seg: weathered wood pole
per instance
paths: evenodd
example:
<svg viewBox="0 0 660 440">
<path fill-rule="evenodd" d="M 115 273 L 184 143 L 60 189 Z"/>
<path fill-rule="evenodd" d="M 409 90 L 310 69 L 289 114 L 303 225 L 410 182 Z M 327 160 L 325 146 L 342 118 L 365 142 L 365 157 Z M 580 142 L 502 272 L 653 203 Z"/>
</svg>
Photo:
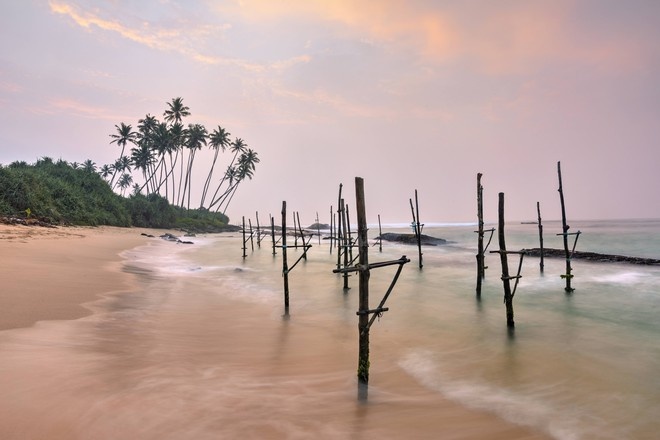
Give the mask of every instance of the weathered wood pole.
<svg viewBox="0 0 660 440">
<path fill-rule="evenodd" d="M 498 212 L 499 216 L 498 225 L 498 231 L 499 251 L 502 269 L 502 278 L 504 290 L 504 300 L 506 308 L 507 327 L 512 328 L 515 326 L 514 320 L 513 299 L 510 283 L 511 278 L 509 274 L 507 250 L 506 249 L 504 227 L 505 223 L 504 218 L 504 193 L 499 193 L 499 199 Z"/>
<path fill-rule="evenodd" d="M 335 213 L 334 215 L 332 204 L 330 207 L 330 243 L 329 250 L 330 254 L 332 254 L 333 246 L 334 246 L 335 234 L 334 230 L 335 226 L 334 227 L 335 221 Z"/>
<path fill-rule="evenodd" d="M 419 269 L 422 269 L 423 267 L 421 240 L 421 225 L 419 215 L 419 210 L 418 197 L 417 190 L 415 190 L 415 207 L 413 207 L 412 199 L 410 199 L 410 204 L 412 213 L 413 221 L 413 225 L 418 247 Z"/>
<path fill-rule="evenodd" d="M 565 253 L 566 267 L 566 274 L 561 276 L 566 279 L 565 292 L 567 293 L 571 293 L 575 290 L 571 286 L 572 273 L 571 262 L 571 251 L 569 250 L 568 239 L 569 232 L 570 227 L 567 223 L 565 210 L 565 206 L 562 182 L 561 166 L 559 161 L 557 165 L 559 185 L 558 191 L 560 195 L 561 210 L 562 218 L 563 241 Z"/>
<path fill-rule="evenodd" d="M 283 201 L 282 206 L 282 253 L 283 267 L 282 271 L 284 280 L 284 294 L 285 316 L 288 316 L 289 312 L 289 293 L 288 272 L 289 274 L 287 258 L 286 233 L 286 201 Z"/>
<path fill-rule="evenodd" d="M 343 239 L 342 234 L 343 210 L 342 205 L 343 207 L 342 198 L 341 196 L 343 184 L 340 183 L 339 188 L 337 216 L 336 229 L 336 236 L 337 258 L 337 269 L 341 268 L 341 257 L 343 249 L 342 242 Z"/>
<path fill-rule="evenodd" d="M 317 211 L 316 213 L 316 220 L 317 228 L 318 242 L 319 246 L 321 243 L 320 226 L 320 221 L 319 216 Z"/>
<path fill-rule="evenodd" d="M 379 252 L 382 252 L 382 233 L 381 218 L 379 213 L 378 217 L 379 231 Z"/>
<path fill-rule="evenodd" d="M 259 220 L 258 211 L 255 212 L 256 216 L 257 240 L 257 244 L 258 248 L 260 248 L 261 238 L 261 234 Z"/>
<path fill-rule="evenodd" d="M 537 202 L 538 227 L 539 233 L 540 258 L 540 272 L 543 273 L 544 271 L 544 253 L 543 232 L 543 228 L 540 207 L 540 202 Z"/>
<path fill-rule="evenodd" d="M 341 240 L 341 247 L 340 247 L 343 251 L 343 267 L 346 268 L 349 266 L 349 255 L 348 251 L 350 243 L 348 237 L 346 233 L 347 229 L 347 219 L 345 203 L 344 199 L 341 199 L 340 204 L 340 210 L 342 219 L 340 223 L 342 223 L 343 236 Z M 348 272 L 343 272 L 343 290 L 349 290 L 348 280 L 349 274 Z"/>
<path fill-rule="evenodd" d="M 483 187 L 481 184 L 482 173 L 477 173 L 477 198 L 478 232 L 478 251 L 476 256 L 477 262 L 477 271 L 476 294 L 477 301 L 481 299 L 482 281 L 485 275 L 484 234 L 483 207 Z"/>
<path fill-rule="evenodd" d="M 296 212 L 296 217 L 298 225 L 298 230 L 301 237 L 302 244 L 303 248 L 306 244 L 305 238 L 301 224 L 299 215 L 299 211 Z M 302 256 L 305 261 L 307 260 L 307 254 L 305 249 Z M 311 235 L 310 237 L 310 242 L 311 240 Z M 297 245 L 297 240 L 296 242 L 296 247 Z"/>
<path fill-rule="evenodd" d="M 271 225 L 271 229 L 272 249 L 272 255 L 276 255 L 276 243 L 275 232 L 274 217 L 270 216 Z"/>
<path fill-rule="evenodd" d="M 359 395 L 366 398 L 366 388 L 368 384 L 369 376 L 369 283 L 370 273 L 368 255 L 368 232 L 366 218 L 365 198 L 364 189 L 364 182 L 362 178 L 356 177 L 355 181 L 356 189 L 356 202 L 358 222 L 359 276 L 359 322 L 358 326 L 359 334 L 359 349 L 358 372 L 357 370 Z M 360 388 L 362 388 L 362 394 L 360 394 Z"/>
<path fill-rule="evenodd" d="M 253 241 L 254 232 L 252 228 L 251 219 L 248 219 L 248 221 L 250 233 L 249 240 L 250 238 L 251 248 L 252 252 L 254 252 L 254 239 Z"/>
<path fill-rule="evenodd" d="M 242 257 L 245 259 L 247 255 L 246 254 L 246 231 L 245 218 L 243 215 L 242 220 L 242 232 L 243 248 L 242 246 L 243 253 Z"/>
</svg>

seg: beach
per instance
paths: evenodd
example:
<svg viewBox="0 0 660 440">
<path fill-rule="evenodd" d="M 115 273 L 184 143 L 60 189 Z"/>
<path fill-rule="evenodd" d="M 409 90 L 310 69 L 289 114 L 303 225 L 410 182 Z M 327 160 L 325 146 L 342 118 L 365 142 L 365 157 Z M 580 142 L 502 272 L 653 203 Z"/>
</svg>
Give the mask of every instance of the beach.
<svg viewBox="0 0 660 440">
<path fill-rule="evenodd" d="M 228 277 L 204 278 L 190 262 L 182 267 L 192 273 L 161 275 L 143 262 L 176 249 L 176 253 L 197 252 L 196 245 L 179 245 L 140 234 L 172 232 L 122 228 L 45 228 L 0 225 L 0 275 L 3 281 L 0 303 L 0 439 L 100 439 L 123 438 L 157 439 L 266 438 L 348 438 L 539 439 L 550 438 L 536 428 L 504 420 L 493 411 L 465 407 L 420 384 L 395 362 L 374 361 L 369 402 L 358 402 L 355 394 L 356 330 L 352 320 L 340 329 L 310 311 L 309 317 L 295 311 L 290 321 L 283 321 L 279 310 L 268 302 L 226 294 L 238 290 L 242 280 L 224 281 L 251 269 L 241 262 L 236 236 L 227 238 L 236 265 L 219 268 Z M 384 353 L 389 342 L 374 336 L 373 351 Z M 213 289 L 223 289 L 223 295 L 207 295 Z M 351 307 L 345 316 L 355 315 Z"/>
</svg>

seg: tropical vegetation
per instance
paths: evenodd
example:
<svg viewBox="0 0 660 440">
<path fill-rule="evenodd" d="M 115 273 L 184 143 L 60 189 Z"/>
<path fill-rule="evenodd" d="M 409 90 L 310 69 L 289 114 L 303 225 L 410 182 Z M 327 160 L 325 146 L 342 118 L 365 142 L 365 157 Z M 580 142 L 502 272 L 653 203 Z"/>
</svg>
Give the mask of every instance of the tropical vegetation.
<svg viewBox="0 0 660 440">
<path fill-rule="evenodd" d="M 189 210 L 173 206 L 164 198 L 157 194 L 132 194 L 127 197 L 115 193 L 97 171 L 96 166 L 90 159 L 81 164 L 76 162 L 69 163 L 62 160 L 54 161 L 48 157 L 43 157 L 34 164 L 23 162 L 14 162 L 6 166 L 0 165 L 0 215 L 8 219 L 16 219 L 54 225 L 81 225 L 96 226 L 100 225 L 149 227 L 154 228 L 175 228 L 193 232 L 215 232 L 227 229 L 228 219 L 224 214 L 210 212 L 206 210 Z"/>
<path fill-rule="evenodd" d="M 201 124 L 191 123 L 184 125 L 184 119 L 191 115 L 190 110 L 183 102 L 183 98 L 177 97 L 168 102 L 162 121 L 149 114 L 137 121 L 136 130 L 133 125 L 122 122 L 114 126 L 116 131 L 112 134 L 110 144 L 116 144 L 121 150 L 114 163 L 101 166 L 100 173 L 113 190 L 118 190 L 123 196 L 130 186 L 132 194 L 159 195 L 173 205 L 186 209 L 195 208 L 224 214 L 242 182 L 253 177 L 256 165 L 260 161 L 256 152 L 248 147 L 244 140 L 237 137 L 232 141 L 230 132 L 219 125 L 210 131 Z M 213 151 L 211 164 L 197 164 L 198 152 L 206 148 Z M 199 200 L 193 200 L 193 174 L 201 171 L 205 177 L 196 194 Z M 220 153 L 230 152 L 227 161 L 219 160 Z M 227 165 L 221 172 L 219 167 Z"/>
<path fill-rule="evenodd" d="M 102 225 L 160 227 L 178 227 L 193 231 L 214 231 L 226 228 L 228 220 L 225 214 L 241 183 L 253 178 L 256 166 L 260 161 L 256 152 L 248 147 L 244 140 L 237 137 L 231 140 L 231 134 L 219 125 L 210 131 L 201 124 L 188 123 L 184 126 L 184 119 L 190 116 L 190 110 L 179 96 L 168 102 L 161 121 L 149 114 L 137 122 L 136 128 L 121 121 L 110 136 L 110 144 L 120 148 L 119 157 L 112 163 L 98 166 L 91 160 L 79 162 L 54 161 L 48 157 L 41 158 L 34 164 L 15 162 L 7 166 L 0 165 L 0 215 L 38 218 L 48 223 L 84 225 Z M 210 149 L 209 161 L 196 161 L 202 149 Z M 202 178 L 193 179 L 193 174 L 202 170 Z M 203 183 L 194 192 L 192 187 L 199 182 Z M 225 161 L 221 153 L 229 152 Z"/>
</svg>

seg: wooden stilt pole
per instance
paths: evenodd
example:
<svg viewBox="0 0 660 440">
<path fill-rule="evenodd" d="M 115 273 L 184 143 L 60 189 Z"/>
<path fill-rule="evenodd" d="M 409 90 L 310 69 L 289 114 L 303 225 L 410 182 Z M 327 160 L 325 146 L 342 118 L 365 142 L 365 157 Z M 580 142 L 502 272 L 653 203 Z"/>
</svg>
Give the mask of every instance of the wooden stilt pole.
<svg viewBox="0 0 660 440">
<path fill-rule="evenodd" d="M 317 211 L 316 213 L 316 219 L 317 229 L 318 243 L 320 246 L 321 242 L 320 225 L 320 221 L 319 216 Z"/>
<path fill-rule="evenodd" d="M 382 252 L 382 235 L 381 218 L 379 213 L 378 217 L 379 229 L 379 241 L 378 239 L 379 247 L 379 252 Z"/>
<path fill-rule="evenodd" d="M 478 232 L 478 251 L 476 256 L 477 262 L 477 272 L 476 295 L 477 300 L 481 300 L 482 281 L 485 275 L 484 234 L 483 209 L 483 187 L 481 184 L 482 173 L 477 173 L 477 198 Z"/>
<path fill-rule="evenodd" d="M 422 227 L 419 216 L 419 207 L 417 190 L 415 190 L 415 208 L 413 208 L 413 203 L 411 198 L 410 202 L 413 220 L 413 225 L 418 247 L 419 269 L 423 269 L 422 250 L 421 241 Z"/>
<path fill-rule="evenodd" d="M 540 206 L 540 202 L 537 202 L 538 225 L 539 234 L 540 252 L 540 272 L 543 273 L 544 271 L 544 253 L 543 232 L 543 228 L 541 214 Z"/>
<path fill-rule="evenodd" d="M 258 211 L 256 211 L 256 216 L 257 234 L 257 244 L 258 248 L 260 248 L 261 238 L 261 234 L 259 220 Z"/>
<path fill-rule="evenodd" d="M 253 238 L 254 234 L 252 227 L 251 221 L 249 218 L 248 221 L 250 234 L 249 239 L 250 239 L 251 247 L 252 252 L 254 252 L 254 242 Z"/>
<path fill-rule="evenodd" d="M 347 223 L 345 202 L 341 198 L 340 205 L 341 219 L 343 235 L 341 241 L 341 247 L 343 255 L 343 267 L 345 268 L 349 266 L 349 255 L 348 251 L 350 244 L 346 233 L 347 229 Z M 348 272 L 343 272 L 343 287 L 344 291 L 349 290 L 348 279 L 349 275 Z"/>
<path fill-rule="evenodd" d="M 562 277 L 566 280 L 565 291 L 568 295 L 574 291 L 571 285 L 572 278 L 571 257 L 571 252 L 569 251 L 568 238 L 570 226 L 567 224 L 564 198 L 562 182 L 561 166 L 559 161 L 557 165 L 559 185 L 558 192 L 559 190 L 560 197 L 562 220 L 563 240 L 566 262 L 566 273 Z"/>
<path fill-rule="evenodd" d="M 334 245 L 335 237 L 335 233 L 334 229 L 335 229 L 334 223 L 335 217 L 332 205 L 330 207 L 330 242 L 329 251 L 331 255 Z"/>
<path fill-rule="evenodd" d="M 502 279 L 504 287 L 504 299 L 506 310 L 507 327 L 511 328 L 515 327 L 513 306 L 512 303 L 513 297 L 510 284 L 511 277 L 509 275 L 507 250 L 506 249 L 504 227 L 505 223 L 504 218 L 504 193 L 499 193 L 499 205 L 498 212 L 499 216 L 498 227 L 498 232 L 499 250 L 502 268 Z"/>
<path fill-rule="evenodd" d="M 343 243 L 343 238 L 342 227 L 343 217 L 342 198 L 341 196 L 343 184 L 340 183 L 339 188 L 338 204 L 336 230 L 337 262 L 337 269 L 341 268 L 341 256 L 343 251 L 345 251 L 342 245 Z"/>
<path fill-rule="evenodd" d="M 298 230 L 301 237 L 302 245 L 305 246 L 306 244 L 304 235 L 300 220 L 299 214 L 298 210 L 296 213 L 296 217 L 298 226 Z M 307 260 L 307 254 L 305 251 L 302 256 L 304 260 Z M 296 242 L 296 247 L 297 245 L 297 240 Z M 310 239 L 311 241 L 311 236 Z"/>
<path fill-rule="evenodd" d="M 243 249 L 242 247 L 243 253 L 243 258 L 245 259 L 247 255 L 246 254 L 246 231 L 245 218 L 243 215 L 242 220 L 242 231 Z"/>
<path fill-rule="evenodd" d="M 369 283 L 370 274 L 368 255 L 368 232 L 366 218 L 365 198 L 364 189 L 364 182 L 362 178 L 356 177 L 355 181 L 356 187 L 356 201 L 358 221 L 358 237 L 359 259 L 359 304 L 359 355 L 357 377 L 358 375 L 358 395 L 361 400 L 366 399 L 367 395 L 367 387 L 369 379 Z"/>
<path fill-rule="evenodd" d="M 289 293 L 288 272 L 289 274 L 287 258 L 286 235 L 286 201 L 283 201 L 282 206 L 282 253 L 283 267 L 282 271 L 284 280 L 284 296 L 285 316 L 289 316 Z"/>
<path fill-rule="evenodd" d="M 272 249 L 272 255 L 276 255 L 276 245 L 275 232 L 274 217 L 270 216 L 271 228 Z"/>
</svg>

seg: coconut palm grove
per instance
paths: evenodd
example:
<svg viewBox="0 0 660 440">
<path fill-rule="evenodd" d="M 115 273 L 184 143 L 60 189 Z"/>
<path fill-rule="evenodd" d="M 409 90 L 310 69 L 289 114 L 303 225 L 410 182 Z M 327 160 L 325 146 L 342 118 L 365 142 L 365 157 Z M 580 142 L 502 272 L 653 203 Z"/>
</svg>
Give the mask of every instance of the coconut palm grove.
<svg viewBox="0 0 660 440">
<path fill-rule="evenodd" d="M 17 221 L 39 221 L 44 223 L 163 227 L 184 227 L 191 230 L 212 230 L 225 227 L 229 220 L 224 214 L 242 182 L 252 179 L 259 159 L 257 153 L 240 137 L 231 138 L 231 133 L 219 125 L 211 131 L 201 124 L 183 122 L 192 114 L 189 109 L 178 96 L 168 101 L 161 120 L 148 114 L 134 125 L 120 122 L 110 136 L 110 146 L 119 148 L 119 154 L 114 163 L 99 166 L 89 159 L 81 163 L 41 158 L 32 165 L 22 162 L 15 162 L 6 166 L 0 165 L 0 213 L 5 219 L 12 218 Z M 196 162 L 197 153 L 205 148 L 212 150 L 211 160 Z"/>
</svg>

